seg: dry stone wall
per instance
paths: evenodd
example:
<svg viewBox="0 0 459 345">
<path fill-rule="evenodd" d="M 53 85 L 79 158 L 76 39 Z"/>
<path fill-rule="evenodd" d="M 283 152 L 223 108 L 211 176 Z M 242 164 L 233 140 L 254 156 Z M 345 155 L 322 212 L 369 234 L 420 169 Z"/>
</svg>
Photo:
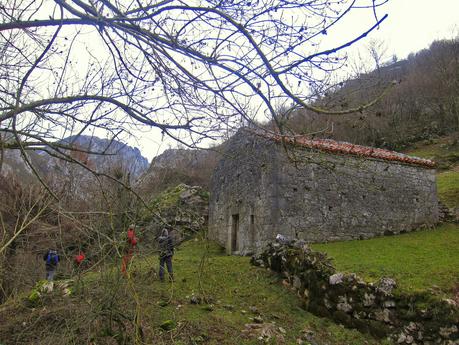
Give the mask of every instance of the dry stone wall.
<svg viewBox="0 0 459 345">
<path fill-rule="evenodd" d="M 270 243 L 262 253 L 252 258 L 252 263 L 258 266 L 263 266 L 281 274 L 286 280 L 289 286 L 298 294 L 307 310 L 319 316 L 330 318 L 348 327 L 369 333 L 378 338 L 387 338 L 398 344 L 424 345 L 441 344 L 455 345 L 459 344 L 459 309 L 453 300 L 435 300 L 427 293 L 408 295 L 396 291 L 396 282 L 389 278 L 384 278 L 374 284 L 367 283 L 354 274 L 344 274 L 336 271 L 325 254 L 313 251 L 302 241 L 287 241 L 283 243 Z"/>
</svg>

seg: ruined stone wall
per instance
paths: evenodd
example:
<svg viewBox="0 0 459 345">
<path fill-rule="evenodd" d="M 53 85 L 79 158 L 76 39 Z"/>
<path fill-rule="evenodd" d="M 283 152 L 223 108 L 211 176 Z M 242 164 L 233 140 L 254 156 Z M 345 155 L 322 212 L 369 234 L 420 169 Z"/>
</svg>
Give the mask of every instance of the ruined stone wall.
<svg viewBox="0 0 459 345">
<path fill-rule="evenodd" d="M 303 302 L 305 309 L 319 316 L 330 318 L 350 328 L 354 328 L 380 338 L 388 338 L 397 344 L 408 345 L 459 344 L 459 309 L 456 301 L 447 299 L 435 299 L 429 292 L 408 294 L 397 291 L 395 280 L 388 278 L 383 278 L 374 284 L 365 282 L 354 274 L 347 274 L 336 272 L 330 261 L 325 254 L 313 251 L 301 240 L 281 243 L 270 243 L 260 255 L 252 257 L 252 264 L 268 268 L 280 274 L 285 278 L 284 283 L 297 293 Z"/>
<path fill-rule="evenodd" d="M 436 193 L 435 170 L 416 166 L 355 156 L 333 154 L 301 148 L 284 147 L 270 140 L 239 132 L 231 140 L 224 158 L 218 165 L 213 177 L 211 188 L 209 228 L 211 237 L 229 249 L 231 245 L 231 233 L 234 223 L 238 223 L 237 245 L 231 249 L 244 253 L 257 251 L 278 234 L 314 242 L 368 238 L 380 235 L 397 233 L 435 224 L 438 220 L 438 203 Z"/>
</svg>

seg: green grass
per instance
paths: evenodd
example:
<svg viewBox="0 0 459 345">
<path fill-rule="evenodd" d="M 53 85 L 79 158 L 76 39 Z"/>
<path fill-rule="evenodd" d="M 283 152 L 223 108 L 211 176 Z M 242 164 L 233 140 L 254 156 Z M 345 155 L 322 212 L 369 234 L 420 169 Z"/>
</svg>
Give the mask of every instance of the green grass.
<svg viewBox="0 0 459 345">
<path fill-rule="evenodd" d="M 417 148 L 407 151 L 407 154 L 423 158 L 431 159 L 437 162 L 437 169 L 439 172 L 437 176 L 437 185 L 439 198 L 444 204 L 450 208 L 454 208 L 459 207 L 459 147 L 456 139 L 457 135 L 451 135 L 453 136 L 440 138 L 430 144 L 418 144 Z"/>
<path fill-rule="evenodd" d="M 284 336 L 287 344 L 294 344 L 301 335 L 303 330 L 310 330 L 314 332 L 317 341 L 325 341 L 331 344 L 376 344 L 376 341 L 354 330 L 348 330 L 331 322 L 316 317 L 300 308 L 300 300 L 293 292 L 282 286 L 277 276 L 265 270 L 251 266 L 247 257 L 227 256 L 216 244 L 200 241 L 191 241 L 184 244 L 174 257 L 174 265 L 176 280 L 173 284 L 163 283 L 153 280 L 144 285 L 139 281 L 138 289 L 143 301 L 150 299 L 149 305 L 145 311 L 150 323 L 158 326 L 166 320 L 173 320 L 175 324 L 192 326 L 194 330 L 192 336 L 207 339 L 206 344 L 260 344 L 256 338 L 247 338 L 242 335 L 246 323 L 253 323 L 252 317 L 260 315 L 266 323 L 275 322 L 277 331 L 280 326 L 287 332 Z M 152 264 L 156 264 L 156 260 L 151 258 L 138 263 L 136 269 L 142 271 Z M 192 294 L 205 300 L 200 304 L 190 304 Z M 251 312 L 256 307 L 257 313 Z M 158 308 L 158 303 L 161 305 L 168 304 Z M 273 339 L 273 344 L 279 343 Z"/>
<path fill-rule="evenodd" d="M 445 224 L 433 230 L 420 231 L 396 236 L 378 238 L 367 240 L 330 243 L 326 244 L 316 244 L 311 246 L 316 250 L 325 252 L 334 259 L 334 265 L 340 271 L 356 273 L 369 281 L 373 281 L 385 276 L 395 278 L 399 285 L 400 290 L 410 292 L 427 290 L 433 287 L 445 293 L 449 293 L 455 284 L 459 284 L 459 225 Z"/>
<path fill-rule="evenodd" d="M 431 145 L 425 146 L 419 148 L 407 151 L 407 154 L 418 157 L 428 159 L 434 159 L 437 157 L 442 157 L 447 156 L 450 152 L 443 147 L 439 144 L 435 144 Z"/>
<path fill-rule="evenodd" d="M 119 319 L 124 323 L 123 331 L 133 335 L 132 324 L 126 320 L 140 320 L 146 344 L 174 344 L 178 345 L 209 344 L 229 345 L 240 344 L 260 344 L 259 335 L 245 335 L 246 324 L 252 324 L 255 316 L 261 316 L 265 324 L 273 324 L 272 329 L 277 335 L 283 335 L 285 341 L 274 338 L 264 344 L 295 344 L 305 331 L 312 332 L 315 343 L 335 345 L 367 345 L 388 344 L 353 330 L 346 329 L 329 320 L 316 317 L 302 309 L 299 297 L 291 290 L 283 286 L 278 276 L 267 270 L 250 265 L 248 257 L 228 256 L 216 244 L 202 240 L 192 240 L 181 245 L 174 257 L 175 283 L 161 283 L 156 276 L 158 258 L 147 254 L 134 256 L 130 281 L 119 274 L 119 270 L 111 266 L 85 276 L 71 297 L 62 297 L 59 292 L 41 302 L 40 306 L 32 309 L 12 305 L 0 310 L 0 319 L 8 321 L 0 324 L 0 342 L 10 343 L 35 344 L 38 338 L 41 344 L 64 344 L 93 342 L 99 344 L 115 344 L 114 337 L 120 337 Z M 201 304 L 190 304 L 192 294 L 202 299 Z M 171 322 L 173 328 L 167 331 L 160 328 L 166 322 Z M 65 331 L 60 327 L 65 319 Z M 141 312 L 134 318 L 136 309 Z M 14 331 L 21 328 L 19 336 Z M 23 323 L 31 326 L 24 329 Z M 114 321 L 109 323 L 110 314 Z M 53 322 L 48 326 L 50 318 Z"/>
<path fill-rule="evenodd" d="M 459 207 L 459 171 L 446 171 L 448 172 L 439 173 L 437 176 L 437 186 L 439 199 L 447 206 L 451 208 L 455 208 Z"/>
</svg>

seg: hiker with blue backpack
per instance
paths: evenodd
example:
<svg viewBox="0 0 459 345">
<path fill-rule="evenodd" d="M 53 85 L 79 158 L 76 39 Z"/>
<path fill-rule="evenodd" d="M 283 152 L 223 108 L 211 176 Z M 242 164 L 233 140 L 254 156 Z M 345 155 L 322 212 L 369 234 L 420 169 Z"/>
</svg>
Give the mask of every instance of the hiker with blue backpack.
<svg viewBox="0 0 459 345">
<path fill-rule="evenodd" d="M 46 272 L 46 279 L 51 282 L 53 280 L 59 259 L 59 256 L 56 250 L 52 249 L 49 249 L 45 255 L 44 254 L 43 258 L 45 262 Z"/>
</svg>

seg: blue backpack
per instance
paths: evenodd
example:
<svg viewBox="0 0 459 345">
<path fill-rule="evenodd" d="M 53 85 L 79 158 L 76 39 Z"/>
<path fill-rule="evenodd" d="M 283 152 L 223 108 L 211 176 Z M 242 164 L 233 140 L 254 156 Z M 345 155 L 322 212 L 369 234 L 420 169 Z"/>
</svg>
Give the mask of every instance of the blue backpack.
<svg viewBox="0 0 459 345">
<path fill-rule="evenodd" d="M 51 264 L 56 265 L 59 261 L 59 257 L 56 251 L 54 250 L 49 250 L 46 260 L 47 265 L 48 264 Z"/>
</svg>

